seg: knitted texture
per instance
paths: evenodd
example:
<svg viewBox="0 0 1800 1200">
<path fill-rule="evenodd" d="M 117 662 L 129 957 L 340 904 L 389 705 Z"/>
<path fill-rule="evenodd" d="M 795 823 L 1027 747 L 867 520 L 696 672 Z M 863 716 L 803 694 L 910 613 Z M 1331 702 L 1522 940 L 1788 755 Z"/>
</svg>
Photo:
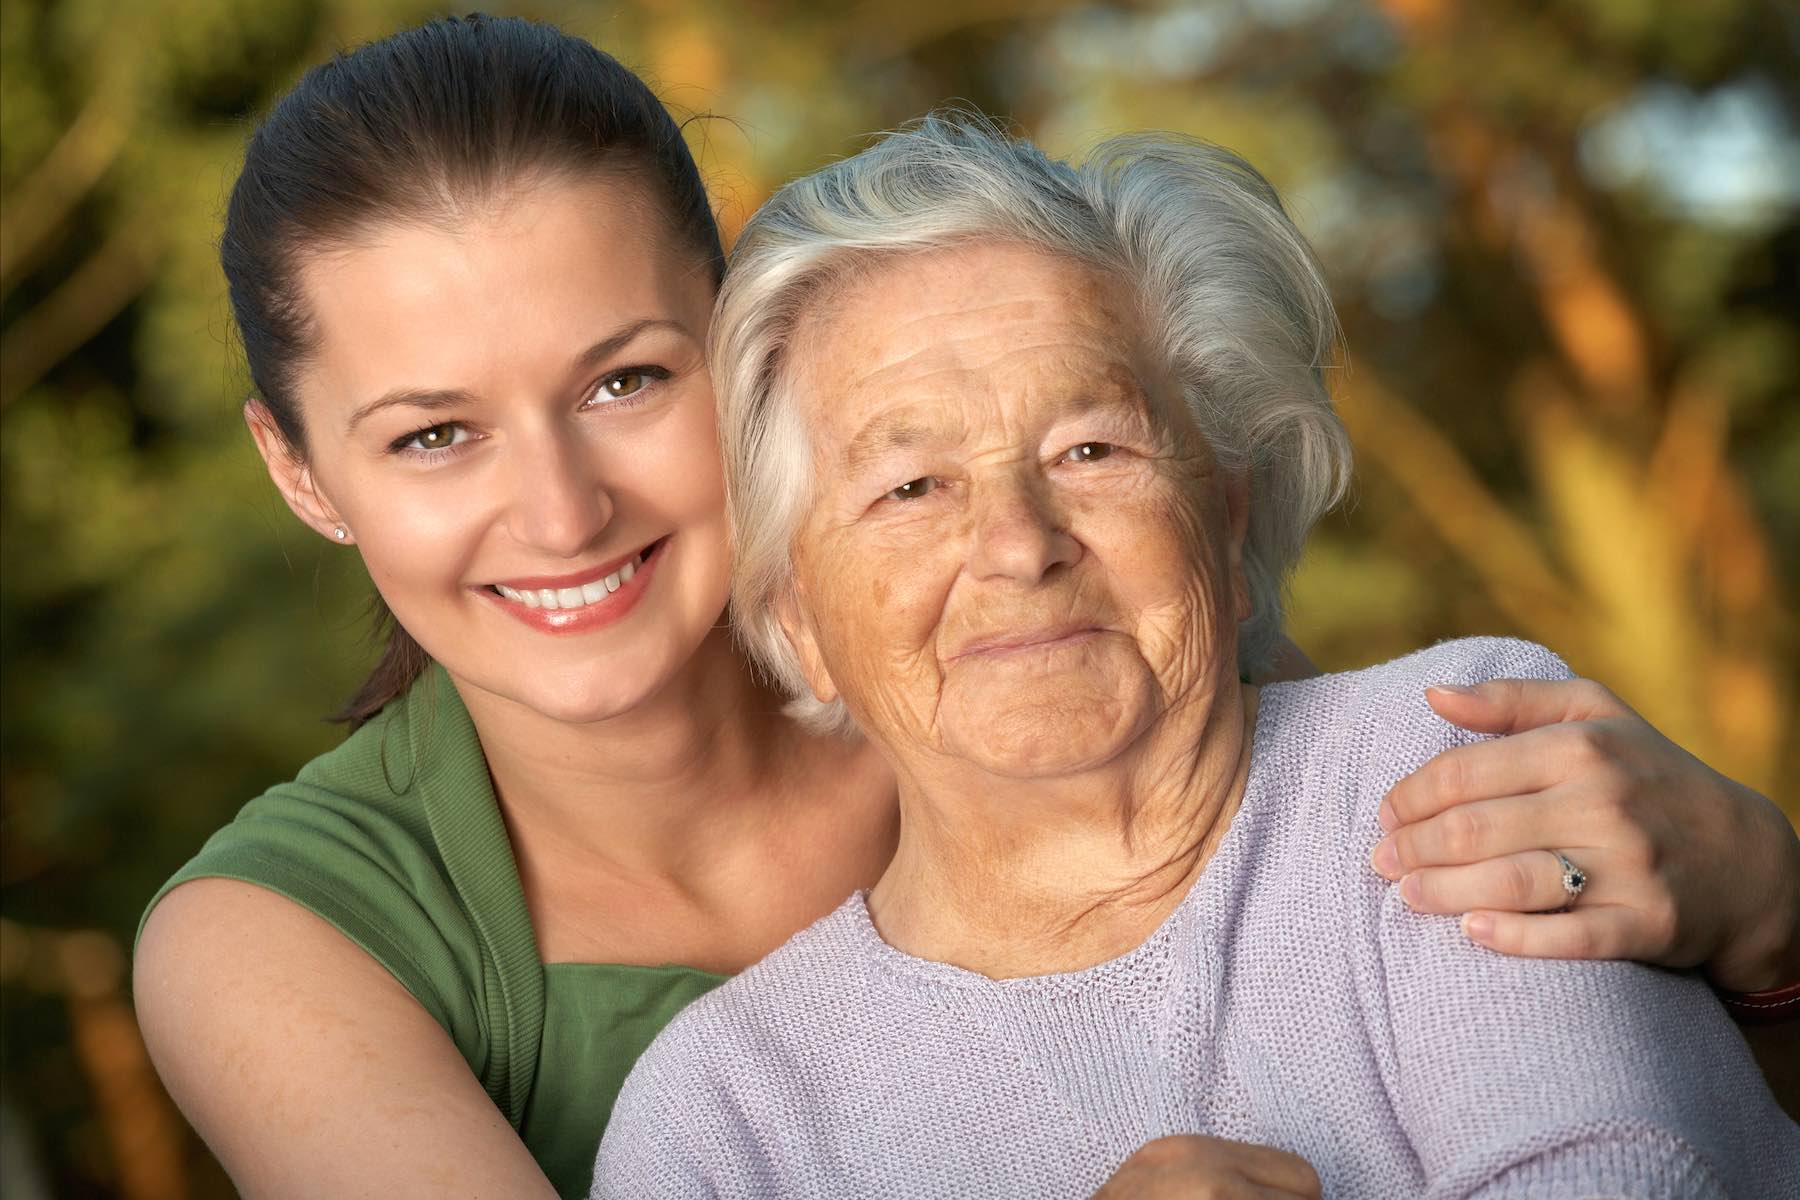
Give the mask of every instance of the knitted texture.
<svg viewBox="0 0 1800 1200">
<path fill-rule="evenodd" d="M 1118 958 L 1074 973 L 1001 980 L 906 955 L 882 941 L 859 894 L 750 970 L 689 1007 L 656 1040 L 629 1076 L 598 1154 L 594 1197 L 1087 1197 L 1143 1142 L 1170 1133 L 1203 1133 L 1283 1148 L 1310 1161 L 1331 1197 L 1800 1197 L 1800 1130 L 1776 1106 L 1738 1033 L 1700 979 L 1632 964 L 1508 959 L 1467 942 L 1454 918 L 1414 914 L 1369 867 L 1379 801 L 1392 784 L 1444 748 L 1475 739 L 1432 714 L 1422 695 L 1427 684 L 1567 676 L 1555 655 L 1517 640 L 1454 641 L 1377 668 L 1264 689 L 1243 803 L 1213 858 L 1177 909 L 1142 945 Z"/>
</svg>

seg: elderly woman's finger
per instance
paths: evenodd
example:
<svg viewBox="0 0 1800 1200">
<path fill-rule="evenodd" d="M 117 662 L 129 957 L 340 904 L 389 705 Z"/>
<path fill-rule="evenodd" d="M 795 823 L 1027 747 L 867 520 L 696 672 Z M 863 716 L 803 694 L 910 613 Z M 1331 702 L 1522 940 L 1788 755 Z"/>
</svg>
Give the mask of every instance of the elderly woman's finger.
<svg viewBox="0 0 1800 1200">
<path fill-rule="evenodd" d="M 1534 850 L 1491 859 L 1464 866 L 1429 868 L 1410 872 L 1401 879 L 1399 889 L 1402 900 L 1419 912 L 1450 914 L 1478 910 L 1507 910 L 1517 913 L 1539 913 L 1563 907 L 1571 900 L 1563 884 L 1563 869 L 1556 855 L 1546 850 Z"/>
<path fill-rule="evenodd" d="M 1289 1200 L 1319 1200 L 1323 1185 L 1311 1165 L 1297 1155 L 1273 1147 L 1198 1134 L 1182 1134 L 1154 1138 L 1129 1156 L 1094 1196 L 1093 1200 L 1221 1200 L 1253 1197 Z"/>
<path fill-rule="evenodd" d="M 1647 940 L 1641 928 L 1640 914 L 1631 908 L 1615 905 L 1583 906 L 1565 913 L 1532 914 L 1498 911 L 1476 911 L 1465 914 L 1461 926 L 1470 940 L 1505 954 L 1522 957 L 1577 959 L 1621 959 L 1642 957 Z"/>
<path fill-rule="evenodd" d="M 1243 1172 L 1247 1179 L 1282 1196 L 1302 1197 L 1308 1200 L 1317 1200 L 1322 1194 L 1322 1183 L 1316 1171 L 1305 1159 L 1297 1155 L 1265 1146 L 1250 1146 L 1257 1153 L 1244 1161 Z"/>
</svg>

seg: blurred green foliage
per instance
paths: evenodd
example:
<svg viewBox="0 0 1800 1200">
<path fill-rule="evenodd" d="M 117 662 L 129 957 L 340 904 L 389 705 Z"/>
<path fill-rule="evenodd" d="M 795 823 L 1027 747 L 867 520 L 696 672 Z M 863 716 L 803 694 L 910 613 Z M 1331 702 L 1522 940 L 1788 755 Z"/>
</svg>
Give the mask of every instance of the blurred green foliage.
<svg viewBox="0 0 1800 1200">
<path fill-rule="evenodd" d="M 1352 345 L 1341 392 L 1364 462 L 1355 504 L 1323 527 L 1295 586 L 1294 636 L 1326 666 L 1352 666 L 1457 633 L 1512 632 L 1548 641 L 1718 765 L 1786 799 L 1797 787 L 1794 626 L 1787 601 L 1800 567 L 1800 23 L 1790 6 L 1746 0 L 1387 0 L 1153 0 L 1105 5 L 1046 0 L 914 0 L 850 5 L 803 0 L 494 4 L 565 25 L 642 70 L 689 124 L 729 232 L 779 182 L 949 98 L 1004 114 L 1062 154 L 1120 129 L 1179 128 L 1238 148 L 1275 178 L 1328 263 Z M 441 10 L 412 0 L 11 0 L 0 8 L 0 689 L 0 894 L 5 1066 L 0 1105 L 0 1184 L 70 1196 L 219 1194 L 225 1182 L 131 1076 L 142 1062 L 94 1048 L 120 968 L 45 930 L 93 929 L 127 945 L 143 900 L 237 806 L 339 736 L 324 721 L 369 661 L 361 621 L 368 585 L 352 555 L 305 534 L 269 488 L 238 415 L 246 390 L 213 250 L 248 122 L 313 62 Z M 165 1126 L 181 1144 L 158 1158 L 142 1142 Z"/>
</svg>

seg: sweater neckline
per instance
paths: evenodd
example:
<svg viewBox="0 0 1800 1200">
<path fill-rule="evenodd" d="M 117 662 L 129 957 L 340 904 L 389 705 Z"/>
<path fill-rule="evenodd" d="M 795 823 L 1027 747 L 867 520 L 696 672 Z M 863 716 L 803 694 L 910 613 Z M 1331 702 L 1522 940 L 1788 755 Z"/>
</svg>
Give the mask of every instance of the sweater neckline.
<svg viewBox="0 0 1800 1200">
<path fill-rule="evenodd" d="M 1054 992 L 1082 990 L 1112 975 L 1128 974 L 1161 954 L 1186 923 L 1218 908 L 1228 892 L 1231 880 L 1240 875 L 1254 825 L 1262 820 L 1267 809 L 1266 784 L 1257 748 L 1268 744 L 1267 732 L 1292 685 L 1279 682 L 1262 687 L 1251 735 L 1251 757 L 1242 800 L 1215 852 L 1180 902 L 1142 942 L 1110 959 L 1070 971 L 994 979 L 967 968 L 915 956 L 892 945 L 877 930 L 868 909 L 868 888 L 855 891 L 839 910 L 847 932 L 860 951 L 886 973 L 919 987 L 1022 992 Z"/>
</svg>

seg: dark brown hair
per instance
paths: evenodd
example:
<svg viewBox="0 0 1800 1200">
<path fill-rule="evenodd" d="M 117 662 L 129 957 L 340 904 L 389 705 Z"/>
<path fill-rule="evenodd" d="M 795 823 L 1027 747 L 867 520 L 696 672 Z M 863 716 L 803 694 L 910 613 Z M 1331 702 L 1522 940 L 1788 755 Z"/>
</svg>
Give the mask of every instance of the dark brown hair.
<svg viewBox="0 0 1800 1200">
<path fill-rule="evenodd" d="M 701 179 L 678 126 L 641 79 L 588 43 L 542 23 L 477 15 L 441 19 L 355 49 L 312 69 L 277 103 L 250 139 L 244 166 L 230 196 L 220 255 L 254 387 L 292 453 L 305 455 L 305 429 L 293 392 L 294 380 L 314 347 L 315 332 L 302 303 L 298 273 L 307 256 L 339 246 L 373 224 L 394 221 L 449 221 L 467 203 L 490 197 L 534 174 L 583 174 L 607 170 L 646 179 L 658 191 L 670 228 L 694 249 L 717 283 L 725 263 L 717 228 Z M 377 597 L 377 631 L 387 638 L 379 663 L 337 718 L 360 725 L 412 685 L 431 660 Z"/>
</svg>

